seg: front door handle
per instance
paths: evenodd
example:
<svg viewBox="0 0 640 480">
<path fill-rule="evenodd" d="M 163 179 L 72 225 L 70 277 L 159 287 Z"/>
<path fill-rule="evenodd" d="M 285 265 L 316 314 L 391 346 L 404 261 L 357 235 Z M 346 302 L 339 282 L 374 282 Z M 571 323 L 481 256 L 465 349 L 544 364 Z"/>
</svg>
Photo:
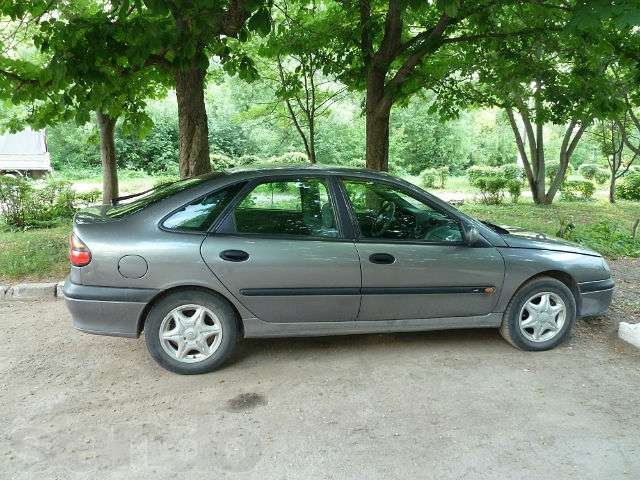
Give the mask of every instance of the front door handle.
<svg viewBox="0 0 640 480">
<path fill-rule="evenodd" d="M 395 258 L 393 255 L 386 253 L 374 253 L 369 256 L 369 260 L 371 263 L 380 264 L 391 264 L 395 262 Z"/>
<path fill-rule="evenodd" d="M 240 262 L 245 261 L 249 259 L 249 255 L 247 252 L 240 250 L 235 250 L 232 249 L 223 251 L 218 255 L 224 260 L 234 262 Z"/>
</svg>

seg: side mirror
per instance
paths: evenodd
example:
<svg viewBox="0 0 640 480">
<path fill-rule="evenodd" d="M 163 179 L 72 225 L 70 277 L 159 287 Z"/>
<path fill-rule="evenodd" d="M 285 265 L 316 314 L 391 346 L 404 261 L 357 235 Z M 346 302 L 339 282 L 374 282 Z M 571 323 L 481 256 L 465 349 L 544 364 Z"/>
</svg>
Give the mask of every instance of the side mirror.
<svg viewBox="0 0 640 480">
<path fill-rule="evenodd" d="M 482 242 L 482 238 L 483 238 L 480 234 L 478 230 L 475 226 L 466 225 L 464 229 L 464 239 L 467 246 L 472 247 L 480 245 Z"/>
</svg>

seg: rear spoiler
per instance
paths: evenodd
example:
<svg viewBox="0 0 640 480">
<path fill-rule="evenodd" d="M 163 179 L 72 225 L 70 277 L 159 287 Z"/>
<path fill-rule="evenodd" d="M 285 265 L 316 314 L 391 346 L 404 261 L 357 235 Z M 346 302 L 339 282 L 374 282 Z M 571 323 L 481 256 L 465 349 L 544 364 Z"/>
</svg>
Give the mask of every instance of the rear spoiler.
<svg viewBox="0 0 640 480">
<path fill-rule="evenodd" d="M 115 206 L 121 201 L 126 200 L 144 195 L 145 194 L 149 193 L 157 188 L 158 187 L 153 187 L 144 191 L 128 195 L 116 197 L 111 200 L 111 206 Z"/>
</svg>

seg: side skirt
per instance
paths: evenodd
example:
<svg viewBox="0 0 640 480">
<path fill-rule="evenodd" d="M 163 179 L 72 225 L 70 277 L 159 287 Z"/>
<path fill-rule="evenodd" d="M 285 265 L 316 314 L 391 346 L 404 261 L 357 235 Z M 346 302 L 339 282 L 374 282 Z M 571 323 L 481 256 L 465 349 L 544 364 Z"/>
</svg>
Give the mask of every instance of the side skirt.
<svg viewBox="0 0 640 480">
<path fill-rule="evenodd" d="M 255 318 L 243 318 L 244 338 L 277 337 L 346 335 L 353 334 L 402 332 L 473 328 L 498 328 L 502 321 L 503 313 L 491 313 L 486 315 L 478 316 L 420 319 L 367 321 L 329 322 L 280 323 L 265 322 Z"/>
</svg>

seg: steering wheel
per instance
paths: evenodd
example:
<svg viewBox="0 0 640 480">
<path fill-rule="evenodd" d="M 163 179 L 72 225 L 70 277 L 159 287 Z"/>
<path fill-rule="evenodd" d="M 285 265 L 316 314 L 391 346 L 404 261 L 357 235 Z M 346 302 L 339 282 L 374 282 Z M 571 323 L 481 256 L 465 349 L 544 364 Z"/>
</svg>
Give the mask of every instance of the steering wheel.
<svg viewBox="0 0 640 480">
<path fill-rule="evenodd" d="M 395 203 L 388 201 L 384 201 L 379 212 L 374 221 L 371 228 L 371 237 L 380 237 L 386 232 L 393 221 L 395 217 L 396 209 Z"/>
</svg>

